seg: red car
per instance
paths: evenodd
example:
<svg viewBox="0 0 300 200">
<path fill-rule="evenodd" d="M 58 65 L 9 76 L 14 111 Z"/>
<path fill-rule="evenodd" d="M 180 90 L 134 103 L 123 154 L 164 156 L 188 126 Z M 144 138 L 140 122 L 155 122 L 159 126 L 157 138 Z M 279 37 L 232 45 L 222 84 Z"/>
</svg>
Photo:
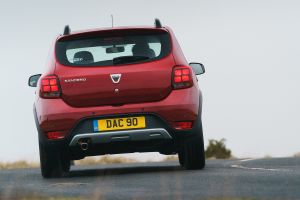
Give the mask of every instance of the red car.
<svg viewBox="0 0 300 200">
<path fill-rule="evenodd" d="M 29 86 L 37 87 L 36 98 L 34 105 L 34 115 L 38 132 L 41 168 L 42 176 L 46 178 L 61 176 L 70 171 L 70 164 L 72 160 L 82 159 L 87 156 L 139 152 L 157 152 L 167 155 L 178 153 L 180 165 L 187 169 L 202 169 L 205 165 L 204 145 L 201 119 L 202 103 L 202 96 L 197 83 L 197 75 L 204 73 L 204 66 L 199 63 L 188 63 L 170 27 L 162 27 L 160 21 L 156 19 L 154 27 L 124 27 L 90 30 L 71 33 L 70 28 L 66 26 L 63 34 L 57 37 L 50 52 L 46 70 L 43 74 L 34 75 L 29 78 Z"/>
</svg>

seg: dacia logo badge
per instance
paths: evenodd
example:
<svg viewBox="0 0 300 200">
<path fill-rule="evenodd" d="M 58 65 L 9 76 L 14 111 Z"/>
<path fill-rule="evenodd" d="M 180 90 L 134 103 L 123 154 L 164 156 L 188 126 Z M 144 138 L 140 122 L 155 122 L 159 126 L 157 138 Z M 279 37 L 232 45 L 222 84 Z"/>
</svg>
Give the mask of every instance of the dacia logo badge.
<svg viewBox="0 0 300 200">
<path fill-rule="evenodd" d="M 121 78 L 121 74 L 110 74 L 110 75 L 112 82 L 116 84 L 119 83 Z"/>
</svg>

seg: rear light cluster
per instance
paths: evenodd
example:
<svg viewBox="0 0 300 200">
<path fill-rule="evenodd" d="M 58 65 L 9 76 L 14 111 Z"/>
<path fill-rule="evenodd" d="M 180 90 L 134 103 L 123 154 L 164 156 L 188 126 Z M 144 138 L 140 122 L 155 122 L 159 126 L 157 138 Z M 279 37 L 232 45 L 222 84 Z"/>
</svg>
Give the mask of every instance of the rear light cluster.
<svg viewBox="0 0 300 200">
<path fill-rule="evenodd" d="M 178 66 L 174 67 L 173 71 L 172 84 L 174 89 L 181 89 L 191 87 L 193 84 L 192 72 L 190 68 L 191 67 L 185 66 Z"/>
<path fill-rule="evenodd" d="M 183 121 L 181 122 L 174 122 L 174 125 L 173 125 L 175 129 L 180 130 L 187 130 L 192 129 L 193 125 L 193 122 L 189 121 Z"/>
<path fill-rule="evenodd" d="M 61 94 L 61 90 L 58 78 L 54 75 L 50 75 L 42 78 L 41 82 L 40 95 L 43 98 L 59 98 Z"/>
</svg>

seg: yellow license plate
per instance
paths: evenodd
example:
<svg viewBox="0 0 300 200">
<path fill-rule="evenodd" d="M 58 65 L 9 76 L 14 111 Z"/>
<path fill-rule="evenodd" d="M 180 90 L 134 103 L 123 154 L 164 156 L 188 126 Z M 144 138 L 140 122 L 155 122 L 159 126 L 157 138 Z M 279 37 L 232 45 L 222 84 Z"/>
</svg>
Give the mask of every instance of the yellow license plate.
<svg viewBox="0 0 300 200">
<path fill-rule="evenodd" d="M 95 132 L 104 131 L 121 130 L 130 129 L 134 129 L 145 128 L 146 126 L 145 117 L 143 116 L 138 116 L 140 117 L 135 117 L 117 118 L 108 119 L 94 120 L 93 122 L 94 130 Z"/>
</svg>

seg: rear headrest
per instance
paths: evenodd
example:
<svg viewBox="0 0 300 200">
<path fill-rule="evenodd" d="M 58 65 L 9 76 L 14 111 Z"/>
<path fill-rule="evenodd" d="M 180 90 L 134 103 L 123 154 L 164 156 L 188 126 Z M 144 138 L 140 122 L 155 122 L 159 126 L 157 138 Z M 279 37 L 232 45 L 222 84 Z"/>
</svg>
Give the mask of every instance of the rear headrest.
<svg viewBox="0 0 300 200">
<path fill-rule="evenodd" d="M 155 56 L 155 54 L 154 50 L 151 49 L 147 43 L 140 43 L 142 44 L 137 44 L 132 48 L 132 52 L 134 56 L 145 56 L 150 58 L 154 58 Z"/>
<path fill-rule="evenodd" d="M 73 63 L 80 64 L 89 64 L 94 62 L 94 58 L 91 52 L 87 51 L 82 51 L 78 52 L 74 54 Z"/>
</svg>

